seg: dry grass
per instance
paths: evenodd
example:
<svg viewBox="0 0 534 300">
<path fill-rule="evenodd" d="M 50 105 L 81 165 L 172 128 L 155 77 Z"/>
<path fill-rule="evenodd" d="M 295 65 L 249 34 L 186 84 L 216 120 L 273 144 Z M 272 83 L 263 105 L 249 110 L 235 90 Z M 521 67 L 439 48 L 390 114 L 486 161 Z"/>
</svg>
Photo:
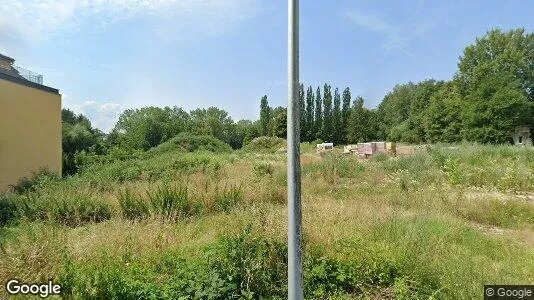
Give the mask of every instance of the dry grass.
<svg viewBox="0 0 534 300">
<path fill-rule="evenodd" d="M 499 188 L 474 188 L 449 182 L 446 172 L 436 167 L 417 167 L 417 158 L 390 159 L 386 161 L 364 161 L 355 166 L 343 159 L 328 163 L 310 150 L 302 156 L 303 174 L 302 186 L 304 239 L 307 248 L 321 248 L 322 255 L 339 258 L 362 269 L 367 264 L 378 266 L 385 265 L 410 278 L 416 278 L 432 288 L 444 289 L 435 296 L 439 298 L 459 297 L 467 299 L 477 294 L 477 290 L 483 283 L 534 283 L 534 205 L 520 193 L 506 192 Z M 168 252 L 177 253 L 192 260 L 201 259 L 203 250 L 216 242 L 221 235 L 237 235 L 250 223 L 258 234 L 282 241 L 286 239 L 285 174 L 285 154 L 247 154 L 223 165 L 217 173 L 201 170 L 163 180 L 140 180 L 114 184 L 109 189 L 95 190 L 86 186 L 62 187 L 61 192 L 84 191 L 108 203 L 112 208 L 112 218 L 108 221 L 71 228 L 44 222 L 25 222 L 4 230 L 5 237 L 0 258 L 0 283 L 14 277 L 30 281 L 41 281 L 58 276 L 65 257 L 81 265 L 99 259 L 103 252 L 119 260 L 128 255 L 128 260 L 156 259 Z M 117 197 L 117 190 L 127 188 L 143 197 L 163 182 L 188 186 L 193 199 L 205 199 L 207 207 L 211 206 L 216 191 L 229 186 L 242 186 L 244 203 L 229 212 L 213 211 L 186 219 L 170 222 L 155 218 L 130 221 L 122 218 Z M 372 298 L 394 293 L 392 284 L 363 287 L 363 295 Z M 252 166 L 260 161 L 273 166 L 272 174 L 255 174 Z M 523 195 L 534 191 L 524 189 Z M 412 159 L 404 164 L 403 159 Z M 54 193 L 52 188 L 45 193 Z"/>
</svg>

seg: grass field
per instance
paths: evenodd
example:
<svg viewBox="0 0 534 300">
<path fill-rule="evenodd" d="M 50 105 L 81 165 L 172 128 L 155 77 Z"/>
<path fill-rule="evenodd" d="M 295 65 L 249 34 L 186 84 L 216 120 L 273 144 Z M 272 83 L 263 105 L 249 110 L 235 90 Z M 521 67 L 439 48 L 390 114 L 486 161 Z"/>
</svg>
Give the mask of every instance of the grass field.
<svg viewBox="0 0 534 300">
<path fill-rule="evenodd" d="M 249 147 L 240 151 L 190 148 L 166 146 L 126 159 L 100 159 L 89 165 L 78 175 L 63 180 L 43 175 L 16 192 L 1 197 L 0 283 L 16 277 L 28 282 L 44 282 L 51 279 L 62 285 L 65 299 L 285 299 L 286 288 L 286 178 L 285 155 L 275 143 L 260 147 Z M 534 150 L 510 146 L 454 145 L 435 145 L 416 155 L 395 158 L 380 154 L 364 162 L 335 152 L 323 157 L 316 155 L 312 145 L 302 144 L 302 184 L 305 284 L 305 299 L 482 299 L 484 284 L 534 284 Z"/>
</svg>

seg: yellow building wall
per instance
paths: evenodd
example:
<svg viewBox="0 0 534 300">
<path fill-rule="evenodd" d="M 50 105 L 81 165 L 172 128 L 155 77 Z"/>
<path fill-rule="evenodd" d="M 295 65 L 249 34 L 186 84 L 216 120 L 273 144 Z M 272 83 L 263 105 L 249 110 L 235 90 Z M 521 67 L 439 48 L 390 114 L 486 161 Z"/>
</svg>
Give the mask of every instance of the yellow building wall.
<svg viewBox="0 0 534 300">
<path fill-rule="evenodd" d="M 61 175 L 62 163 L 61 95 L 41 90 L 5 80 L 0 78 L 0 192 L 6 191 L 10 185 L 17 183 L 20 178 L 31 177 L 32 173 L 44 168 Z"/>
</svg>

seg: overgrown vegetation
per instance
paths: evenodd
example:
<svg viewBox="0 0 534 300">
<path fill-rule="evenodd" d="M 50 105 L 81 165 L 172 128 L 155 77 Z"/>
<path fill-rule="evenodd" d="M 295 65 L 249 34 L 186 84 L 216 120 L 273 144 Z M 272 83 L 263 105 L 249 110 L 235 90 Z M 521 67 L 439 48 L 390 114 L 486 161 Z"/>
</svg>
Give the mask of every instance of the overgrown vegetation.
<svg viewBox="0 0 534 300">
<path fill-rule="evenodd" d="M 286 165 L 285 116 L 284 107 L 270 108 L 266 96 L 262 97 L 260 121 L 233 121 L 226 112 L 213 107 L 186 112 L 179 108 L 143 108 L 125 111 L 109 136 L 93 129 L 86 117 L 64 110 L 63 136 L 65 175 L 62 179 L 43 172 L 22 180 L 0 198 L 0 282 L 16 277 L 26 282 L 45 282 L 50 279 L 62 284 L 65 299 L 285 299 L 287 282 L 286 213 Z M 528 284 L 534 281 L 534 149 L 475 144 L 457 144 L 434 144 L 413 155 L 395 158 L 382 153 L 366 161 L 334 152 L 319 157 L 312 143 L 302 144 L 302 180 L 305 299 L 480 299 L 484 284 Z M 450 82 L 427 81 L 394 87 L 376 111 L 364 108 L 360 97 L 351 105 L 350 89 L 341 92 L 327 84 L 314 91 L 301 85 L 300 98 L 302 137 L 305 141 L 357 142 L 380 138 L 413 142 L 457 142 L 461 140 L 504 143 L 511 127 L 530 120 L 522 114 L 531 108 L 532 92 L 530 73 L 532 35 L 520 30 L 505 32 L 494 30 L 465 50 L 457 76 Z M 496 118 L 484 118 L 498 112 L 503 113 Z M 484 58 L 489 49 L 494 60 Z"/>
<path fill-rule="evenodd" d="M 266 299 L 284 299 L 286 295 L 287 250 L 285 236 L 285 153 L 265 151 L 208 154 L 204 151 L 186 152 L 180 146 L 159 153 L 112 161 L 96 161 L 74 176 L 62 179 L 39 179 L 29 188 L 3 195 L 0 199 L 0 212 L 2 231 L 0 280 L 15 277 L 30 281 L 54 280 L 63 284 L 64 298 L 81 299 Z M 483 284 L 502 282 L 527 283 L 534 281 L 534 246 L 531 239 L 534 229 L 534 206 L 531 199 L 534 189 L 528 176 L 534 165 L 534 151 L 525 148 L 464 144 L 455 146 L 435 145 L 415 155 L 403 157 L 383 156 L 364 161 L 334 153 L 322 157 L 315 154 L 313 147 L 303 147 L 304 259 L 305 295 L 307 299 L 403 298 L 469 299 L 478 297 Z"/>
</svg>

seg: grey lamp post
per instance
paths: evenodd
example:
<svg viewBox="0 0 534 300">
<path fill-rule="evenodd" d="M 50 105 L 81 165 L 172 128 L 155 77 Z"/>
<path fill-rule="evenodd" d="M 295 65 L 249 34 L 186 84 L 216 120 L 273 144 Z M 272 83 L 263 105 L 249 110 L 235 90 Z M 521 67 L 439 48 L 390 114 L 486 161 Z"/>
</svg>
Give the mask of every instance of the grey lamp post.
<svg viewBox="0 0 534 300">
<path fill-rule="evenodd" d="M 288 299 L 293 300 L 303 300 L 302 252 L 301 245 L 301 188 L 300 165 L 300 133 L 298 96 L 300 83 L 299 82 L 299 0 L 288 0 L 288 95 L 287 118 L 287 156 L 288 210 Z"/>
</svg>

